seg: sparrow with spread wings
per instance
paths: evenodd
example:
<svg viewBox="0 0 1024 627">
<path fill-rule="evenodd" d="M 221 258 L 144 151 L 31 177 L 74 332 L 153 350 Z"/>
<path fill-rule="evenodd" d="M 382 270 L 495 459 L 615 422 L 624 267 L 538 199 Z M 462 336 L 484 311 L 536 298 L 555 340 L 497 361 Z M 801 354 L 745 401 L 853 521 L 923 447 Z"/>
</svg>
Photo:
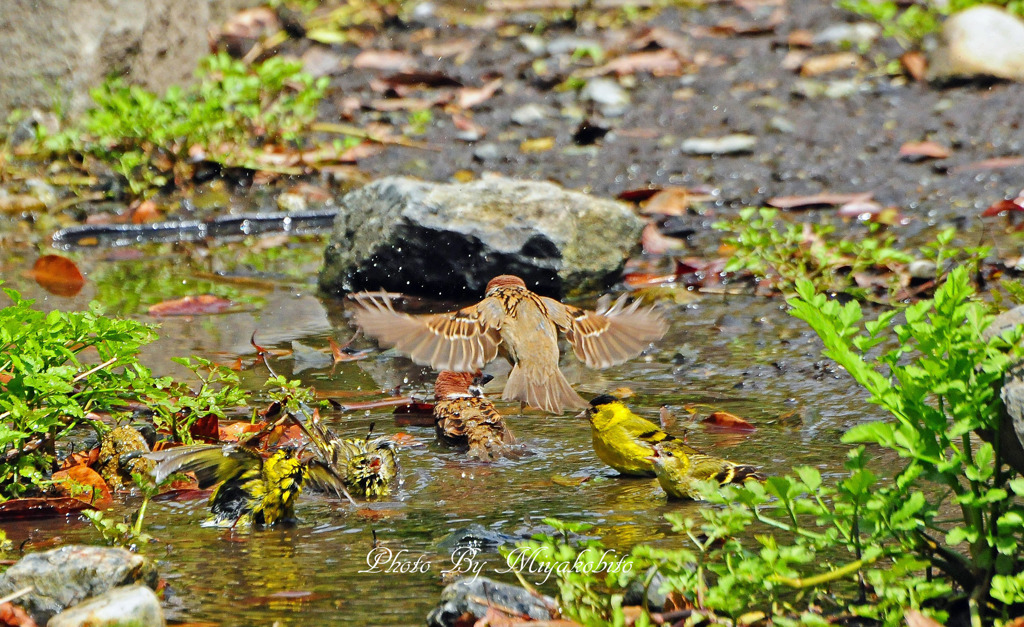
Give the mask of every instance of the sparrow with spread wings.
<svg viewBox="0 0 1024 627">
<path fill-rule="evenodd" d="M 565 409 L 580 409 L 589 405 L 572 388 L 559 369 L 558 331 L 563 331 L 578 358 L 590 367 L 605 368 L 621 363 L 639 354 L 652 342 L 661 338 L 667 330 L 666 321 L 653 309 L 639 309 L 639 301 L 627 306 L 624 296 L 606 309 L 598 311 L 580 309 L 531 292 L 520 277 L 502 274 L 488 282 L 485 298 L 481 302 L 454 312 L 422 315 L 411 315 L 395 311 L 392 300 L 396 295 L 383 292 L 366 292 L 350 295 L 357 306 L 353 318 L 365 333 L 409 356 L 414 361 L 441 371 L 474 372 L 501 354 L 513 364 L 502 398 L 516 400 L 558 415 Z"/>
</svg>

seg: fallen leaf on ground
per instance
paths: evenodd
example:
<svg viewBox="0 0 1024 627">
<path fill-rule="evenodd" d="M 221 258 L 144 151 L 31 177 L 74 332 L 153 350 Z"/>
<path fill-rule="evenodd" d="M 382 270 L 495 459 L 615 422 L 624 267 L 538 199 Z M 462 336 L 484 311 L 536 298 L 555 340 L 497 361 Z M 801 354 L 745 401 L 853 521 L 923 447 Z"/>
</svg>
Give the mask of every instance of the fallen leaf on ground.
<svg viewBox="0 0 1024 627">
<path fill-rule="evenodd" d="M 166 301 L 150 306 L 148 310 L 149 315 L 156 317 L 214 314 L 222 313 L 233 305 L 231 301 L 208 294 L 196 296 L 188 296 L 178 299 Z"/>
<path fill-rule="evenodd" d="M 36 498 L 13 499 L 0 503 L 0 520 L 20 520 L 55 517 L 77 512 L 87 509 L 93 509 L 87 502 L 71 497 L 34 497 Z"/>
<path fill-rule="evenodd" d="M 81 500 L 86 503 L 100 509 L 104 509 L 109 506 L 112 501 L 110 490 L 105 480 L 95 471 L 87 466 L 79 465 L 54 473 L 52 478 L 56 485 L 58 491 L 64 495 Z"/>
<path fill-rule="evenodd" d="M 503 84 L 503 79 L 497 78 L 480 87 L 464 87 L 458 90 L 458 94 L 456 100 L 456 105 L 462 109 L 470 109 L 490 99 Z"/>
<path fill-rule="evenodd" d="M 146 200 L 139 204 L 132 212 L 131 220 L 133 224 L 140 224 L 160 221 L 162 218 L 158 210 L 155 202 L 151 200 Z"/>
<path fill-rule="evenodd" d="M 218 436 L 220 441 L 229 442 L 238 441 L 246 434 L 259 432 L 264 427 L 266 423 L 251 423 L 243 421 L 239 421 L 224 426 L 220 426 Z"/>
<path fill-rule="evenodd" d="M 545 152 L 551 150 L 555 144 L 555 137 L 542 137 L 539 138 L 523 140 L 520 144 L 519 148 L 522 153 L 532 153 Z"/>
<path fill-rule="evenodd" d="M 825 193 L 810 195 L 802 195 L 775 197 L 768 200 L 766 204 L 781 209 L 790 209 L 817 206 L 824 206 L 841 205 L 846 203 L 870 201 L 873 197 L 873 192 L 863 192 L 859 193 Z"/>
<path fill-rule="evenodd" d="M 669 237 L 662 234 L 654 223 L 648 223 L 644 228 L 641 235 L 641 240 L 643 251 L 649 254 L 664 254 L 668 252 L 685 248 L 685 241 L 679 238 Z"/>
<path fill-rule="evenodd" d="M 78 267 L 71 259 L 58 255 L 45 255 L 38 258 L 29 274 L 37 283 L 49 292 L 59 296 L 70 297 L 76 295 L 81 290 L 85 283 L 85 279 Z"/>
<path fill-rule="evenodd" d="M 790 47 L 805 48 L 809 48 L 813 46 L 814 35 L 811 31 L 804 29 L 794 29 L 789 34 L 787 38 L 787 43 Z"/>
<path fill-rule="evenodd" d="M 730 429 L 749 431 L 755 430 L 755 427 L 745 419 L 725 411 L 714 411 L 702 422 L 708 425 Z"/>
<path fill-rule="evenodd" d="M 953 173 L 976 170 L 980 170 L 999 169 L 1024 166 L 1024 157 L 996 157 L 975 162 L 955 167 L 950 171 Z"/>
<path fill-rule="evenodd" d="M 399 85 L 403 85 L 407 86 L 411 85 L 431 87 L 463 87 L 462 83 L 448 75 L 441 72 L 413 71 L 404 71 L 393 74 L 382 79 L 384 83 L 392 86 Z"/>
<path fill-rule="evenodd" d="M 645 72 L 657 77 L 679 75 L 683 73 L 684 66 L 677 53 L 668 48 L 650 52 L 639 52 L 621 56 L 582 74 L 590 76 L 613 73 L 619 76 L 634 74 L 640 72 Z"/>
<path fill-rule="evenodd" d="M 1004 199 L 992 204 L 980 215 L 983 217 L 991 217 L 996 216 L 1005 212 L 1010 213 L 1024 211 L 1024 195 L 1012 200 L 1008 200 Z"/>
<path fill-rule="evenodd" d="M 800 70 L 800 75 L 804 77 L 812 77 L 841 70 L 854 69 L 858 69 L 863 65 L 863 60 L 858 54 L 851 52 L 840 52 L 812 57 L 805 59 L 801 65 Z"/>
<path fill-rule="evenodd" d="M 98 460 L 100 448 L 97 446 L 86 451 L 76 452 L 67 456 L 61 465 L 60 470 L 66 470 L 73 467 L 82 465 L 89 466 L 93 466 Z"/>
<path fill-rule="evenodd" d="M 927 60 L 924 54 L 918 51 L 909 51 L 900 56 L 900 61 L 907 74 L 916 81 L 921 81 L 925 80 L 927 71 Z"/>
<path fill-rule="evenodd" d="M 352 63 L 352 67 L 362 69 L 369 69 L 387 71 L 411 70 L 415 65 L 415 59 L 407 53 L 396 50 L 364 50 L 357 55 Z"/>
<path fill-rule="evenodd" d="M 9 627 L 37 627 L 37 623 L 21 608 L 12 604 L 11 602 L 0 603 L 0 624 Z"/>
<path fill-rule="evenodd" d="M 920 142 L 908 142 L 902 145 L 899 150 L 899 155 L 902 157 L 944 159 L 950 156 L 949 149 L 933 141 L 924 141 Z"/>
<path fill-rule="evenodd" d="M 669 187 L 661 190 L 652 195 L 646 203 L 641 207 L 641 212 L 645 214 L 650 214 L 669 215 L 676 216 L 685 214 L 689 207 L 691 199 L 691 194 L 686 188 L 680 187 Z"/>
<path fill-rule="evenodd" d="M 219 440 L 219 422 L 217 416 L 213 414 L 209 414 L 199 418 L 190 426 L 189 431 L 192 438 L 206 443 L 217 443 Z"/>
</svg>

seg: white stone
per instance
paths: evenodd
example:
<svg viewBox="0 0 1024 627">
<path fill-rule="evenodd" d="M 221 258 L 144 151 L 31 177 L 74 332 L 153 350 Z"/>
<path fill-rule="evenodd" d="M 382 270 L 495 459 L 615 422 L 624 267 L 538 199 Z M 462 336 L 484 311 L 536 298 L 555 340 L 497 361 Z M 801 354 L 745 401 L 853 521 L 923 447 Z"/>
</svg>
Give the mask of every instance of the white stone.
<svg viewBox="0 0 1024 627">
<path fill-rule="evenodd" d="M 1024 82 L 1024 21 L 994 6 L 980 5 L 953 15 L 944 23 L 940 45 L 931 55 L 929 66 L 929 80 L 941 80 L 986 76 Z"/>
</svg>

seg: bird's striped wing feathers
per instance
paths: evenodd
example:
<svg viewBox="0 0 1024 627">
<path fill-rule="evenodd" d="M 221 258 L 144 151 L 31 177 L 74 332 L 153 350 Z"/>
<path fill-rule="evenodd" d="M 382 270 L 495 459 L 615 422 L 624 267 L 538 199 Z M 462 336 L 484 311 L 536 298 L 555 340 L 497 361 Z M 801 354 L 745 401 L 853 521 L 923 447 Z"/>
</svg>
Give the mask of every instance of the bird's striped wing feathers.
<svg viewBox="0 0 1024 627">
<path fill-rule="evenodd" d="M 417 363 L 430 366 L 435 369 L 459 372 L 475 371 L 496 357 L 501 340 L 500 329 L 504 316 L 504 310 L 497 299 L 487 298 L 475 305 L 453 312 L 415 316 L 395 311 L 392 302 L 396 295 L 385 292 L 365 292 L 349 296 L 357 305 L 353 318 L 365 333 L 377 339 L 382 345 L 394 347 Z"/>
<path fill-rule="evenodd" d="M 205 489 L 219 482 L 239 475 L 247 469 L 259 469 L 264 461 L 256 451 L 237 444 L 201 445 L 183 446 L 147 454 L 143 456 L 157 462 L 151 473 L 156 483 L 160 483 L 170 475 L 177 472 L 194 472 L 200 488 Z"/>
<path fill-rule="evenodd" d="M 652 342 L 661 338 L 667 330 L 667 323 L 653 308 L 639 309 L 639 300 L 627 306 L 624 294 L 609 308 L 603 311 L 590 311 L 563 304 L 550 298 L 542 298 L 556 324 L 563 329 L 578 358 L 590 367 L 605 368 L 622 363 L 636 356 Z"/>
</svg>

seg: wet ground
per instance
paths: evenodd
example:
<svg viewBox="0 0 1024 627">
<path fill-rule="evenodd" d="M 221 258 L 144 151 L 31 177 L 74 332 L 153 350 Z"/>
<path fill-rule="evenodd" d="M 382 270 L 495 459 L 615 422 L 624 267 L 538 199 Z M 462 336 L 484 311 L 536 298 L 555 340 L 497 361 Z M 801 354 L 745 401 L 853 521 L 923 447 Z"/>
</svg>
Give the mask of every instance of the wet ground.
<svg viewBox="0 0 1024 627">
<path fill-rule="evenodd" d="M 818 88 L 783 66 L 796 28 L 816 32 L 854 18 L 822 2 L 793 0 L 779 3 L 714 3 L 699 9 L 676 8 L 608 28 L 543 20 L 538 13 L 440 9 L 412 25 L 390 27 L 362 46 L 409 50 L 422 71 L 438 71 L 474 87 L 499 74 L 504 83 L 494 96 L 472 108 L 472 121 L 486 132 L 476 141 L 461 140 L 452 117 L 438 105 L 420 137 L 436 151 L 391 146 L 358 164 L 369 177 L 403 173 L 439 181 L 491 172 L 552 181 L 607 197 L 649 184 L 707 188 L 717 198 L 689 218 L 698 231 L 689 241 L 694 255 L 713 253 L 718 238 L 707 226 L 713 219 L 778 195 L 872 191 L 882 204 L 897 206 L 908 221 L 892 230 L 904 240 L 928 235 L 937 225 L 957 224 L 968 239 L 987 237 L 977 215 L 992 202 L 1019 193 L 1021 168 L 969 168 L 981 160 L 1023 154 L 1024 87 L 1010 83 L 937 88 L 869 68 L 882 66 L 900 51 L 890 43 L 875 43 L 862 52 L 866 70 L 810 78 L 848 93 L 840 98 L 810 94 Z M 197 526 L 206 514 L 204 501 L 153 504 L 146 525 L 159 542 L 148 549 L 170 586 L 166 606 L 173 620 L 225 624 L 420 624 L 444 585 L 441 572 L 451 566 L 450 549 L 440 539 L 473 523 L 508 534 L 536 533 L 547 516 L 590 522 L 607 545 L 623 552 L 639 541 L 676 546 L 663 513 L 694 510 L 694 504 L 668 504 L 654 480 L 620 479 L 594 457 L 585 421 L 534 414 L 509 418 L 512 430 L 535 455 L 490 466 L 463 463 L 459 454 L 434 443 L 431 428 L 396 424 L 390 411 L 326 416 L 342 436 L 362 436 L 373 421 L 379 431 L 412 433 L 428 445 L 403 452 L 404 486 L 395 496 L 360 509 L 312 494 L 301 498 L 298 527 L 231 536 Z M 846 452 L 838 437 L 848 426 L 880 416 L 844 374 L 820 356 L 818 340 L 775 299 L 706 294 L 667 309 L 672 330 L 647 356 L 603 372 L 580 369 L 567 357 L 564 369 L 585 398 L 628 386 L 635 394 L 628 403 L 654 421 L 663 405 L 679 417 L 679 429 L 716 408 L 749 418 L 757 430 L 738 434 L 694 425 L 688 439 L 697 448 L 781 474 L 798 462 L 838 474 Z M 290 349 L 294 340 L 319 348 L 352 336 L 344 306 L 317 294 L 314 278 L 324 243 L 319 237 L 248 241 L 245 246 L 158 246 L 74 254 L 89 281 L 78 297 L 49 295 L 21 275 L 37 254 L 27 247 L 9 248 L 0 262 L 5 280 L 45 308 L 78 309 L 97 298 L 113 313 L 145 318 L 146 305 L 187 294 L 213 292 L 240 304 L 233 314 L 162 320 L 161 337 L 143 356 L 158 374 L 185 375 L 169 358 L 193 353 L 225 364 L 251 354 L 250 334 L 266 347 Z M 521 36 L 537 34 L 548 49 L 560 40 L 591 39 L 606 51 L 625 50 L 651 26 L 679 34 L 687 70 L 677 76 L 626 76 L 631 103 L 620 116 L 603 115 L 571 91 L 550 89 L 571 67 L 570 53 L 528 52 Z M 390 353 L 295 375 L 326 394 L 370 400 L 400 383 L 405 391 L 428 393 L 433 375 Z M 98 535 L 86 522 L 65 521 L 4 526 L 16 545 L 27 538 L 26 551 L 58 541 L 98 542 Z M 702 158 L 681 153 L 682 140 L 740 132 L 759 138 L 751 154 Z M 370 84 L 382 72 L 354 69 L 335 77 L 327 119 L 351 96 L 366 104 L 380 95 Z M 428 566 L 414 573 L 364 573 L 374 531 L 387 548 Z M 902 143 L 927 139 L 952 149 L 948 159 L 914 163 L 897 156 Z M 475 42 L 464 61 L 424 55 L 425 43 Z M 782 22 L 749 36 L 711 34 L 707 27 L 733 22 L 763 27 L 781 9 Z M 580 146 L 572 137 L 584 116 L 611 131 L 594 145 Z M 510 123 L 514 110 L 527 103 L 543 103 L 549 112 L 530 127 Z M 351 122 L 405 121 L 408 111 L 382 112 L 366 105 L 353 113 Z M 483 574 L 511 581 L 498 554 L 488 550 Z M 554 137 L 550 150 L 523 153 L 521 141 Z M 246 386 L 257 391 L 265 380 L 265 370 L 243 371 Z M 287 355 L 274 364 L 285 375 L 302 368 Z M 332 52 L 350 61 L 361 49 L 344 44 Z M 535 60 L 547 59 L 553 76 L 537 76 Z M 837 49 L 824 43 L 806 51 L 813 56 Z M 304 55 L 310 45 L 300 43 L 291 52 Z M 248 280 L 218 278 L 219 270 Z M 5 216 L 10 231 L 23 228 Z"/>
</svg>

